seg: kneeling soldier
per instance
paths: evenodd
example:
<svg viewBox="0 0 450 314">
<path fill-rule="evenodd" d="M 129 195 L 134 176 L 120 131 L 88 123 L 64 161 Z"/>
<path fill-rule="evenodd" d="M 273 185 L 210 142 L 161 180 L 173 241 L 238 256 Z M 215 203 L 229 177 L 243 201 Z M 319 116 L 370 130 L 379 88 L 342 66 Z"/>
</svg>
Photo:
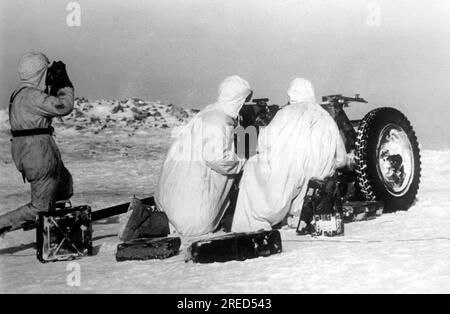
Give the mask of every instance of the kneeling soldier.
<svg viewBox="0 0 450 314">
<path fill-rule="evenodd" d="M 0 216 L 0 234 L 21 228 L 26 224 L 34 221 L 39 212 L 48 211 L 53 209 L 55 201 L 68 199 L 73 195 L 72 178 L 70 172 L 66 169 L 61 159 L 61 155 L 53 138 L 52 118 L 67 115 L 73 110 L 74 98 L 73 86 L 68 77 L 64 63 L 55 61 L 49 69 L 49 60 L 44 54 L 31 52 L 24 55 L 19 62 L 18 69 L 20 80 L 20 84 L 12 95 L 10 101 L 9 116 L 12 138 L 12 157 L 18 170 L 22 173 L 23 179 L 28 181 L 31 186 L 31 202 L 15 210 Z"/>
</svg>

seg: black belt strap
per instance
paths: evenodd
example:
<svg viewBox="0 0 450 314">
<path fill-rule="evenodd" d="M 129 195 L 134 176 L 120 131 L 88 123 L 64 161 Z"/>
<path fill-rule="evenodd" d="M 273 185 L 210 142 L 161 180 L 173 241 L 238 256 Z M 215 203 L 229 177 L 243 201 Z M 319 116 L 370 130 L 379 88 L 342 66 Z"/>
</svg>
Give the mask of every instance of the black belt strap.
<svg viewBox="0 0 450 314">
<path fill-rule="evenodd" d="M 54 128 L 52 127 L 48 127 L 50 128 L 38 128 L 34 129 L 18 130 L 11 130 L 12 137 L 36 136 L 34 135 L 52 135 L 54 132 Z"/>
<path fill-rule="evenodd" d="M 40 128 L 21 130 L 11 130 L 12 137 L 36 136 L 34 135 L 53 135 L 54 131 L 54 127 L 50 127 L 48 128 Z M 9 110 L 9 115 L 11 115 L 11 112 L 12 104 L 16 96 L 23 90 L 28 86 L 24 86 L 17 91 L 12 94 L 10 99 Z"/>
</svg>

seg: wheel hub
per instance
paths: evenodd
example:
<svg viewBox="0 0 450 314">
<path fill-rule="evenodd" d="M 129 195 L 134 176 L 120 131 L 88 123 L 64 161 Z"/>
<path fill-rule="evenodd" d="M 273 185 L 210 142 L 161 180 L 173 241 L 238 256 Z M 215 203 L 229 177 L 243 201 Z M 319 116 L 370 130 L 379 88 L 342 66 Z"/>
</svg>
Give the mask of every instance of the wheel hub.
<svg viewBox="0 0 450 314">
<path fill-rule="evenodd" d="M 401 196 L 407 193 L 414 176 L 414 158 L 412 146 L 406 133 L 400 126 L 393 124 L 389 124 L 381 131 L 377 147 L 377 171 L 385 186 L 388 192 L 395 196 Z"/>
</svg>

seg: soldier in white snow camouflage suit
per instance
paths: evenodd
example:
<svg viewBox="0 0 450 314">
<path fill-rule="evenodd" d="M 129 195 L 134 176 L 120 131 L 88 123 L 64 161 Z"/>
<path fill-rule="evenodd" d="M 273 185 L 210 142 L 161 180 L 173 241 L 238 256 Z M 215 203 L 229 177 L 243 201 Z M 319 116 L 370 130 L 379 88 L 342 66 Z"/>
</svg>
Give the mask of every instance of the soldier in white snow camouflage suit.
<svg viewBox="0 0 450 314">
<path fill-rule="evenodd" d="M 71 198 L 73 192 L 71 174 L 65 167 L 61 159 L 61 155 L 53 138 L 52 118 L 67 115 L 73 110 L 74 98 L 74 91 L 65 69 L 65 65 L 61 62 L 56 62 L 59 71 L 52 87 L 54 96 L 45 93 L 47 72 L 49 65 L 48 58 L 41 53 L 30 52 L 24 55 L 19 62 L 18 68 L 20 79 L 20 84 L 11 97 L 9 116 L 13 139 L 11 145 L 12 157 L 18 170 L 31 186 L 31 202 L 15 210 L 0 216 L 0 234 L 21 228 L 25 223 L 34 221 L 39 212 L 51 210 L 55 201 Z"/>
</svg>

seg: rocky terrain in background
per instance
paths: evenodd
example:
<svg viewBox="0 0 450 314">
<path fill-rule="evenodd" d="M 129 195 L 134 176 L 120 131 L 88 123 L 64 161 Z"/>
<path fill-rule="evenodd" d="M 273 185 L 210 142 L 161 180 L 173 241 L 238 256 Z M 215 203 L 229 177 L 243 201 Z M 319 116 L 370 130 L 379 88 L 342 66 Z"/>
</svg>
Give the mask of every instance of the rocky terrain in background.
<svg viewBox="0 0 450 314">
<path fill-rule="evenodd" d="M 123 100 L 99 100 L 91 101 L 84 98 L 76 98 L 73 111 L 70 115 L 60 118 L 53 119 L 53 125 L 56 129 L 65 133 L 70 133 L 73 131 L 83 133 L 91 132 L 95 134 L 105 133 L 119 131 L 127 131 L 131 135 L 138 130 L 153 128 L 166 129 L 181 125 L 190 120 L 199 110 L 187 109 L 171 104 L 165 104 L 159 101 L 145 101 L 140 99 L 134 98 Z M 9 129 L 8 116 L 7 110 L 0 110 L 0 129 L 3 133 L 7 133 Z"/>
</svg>

